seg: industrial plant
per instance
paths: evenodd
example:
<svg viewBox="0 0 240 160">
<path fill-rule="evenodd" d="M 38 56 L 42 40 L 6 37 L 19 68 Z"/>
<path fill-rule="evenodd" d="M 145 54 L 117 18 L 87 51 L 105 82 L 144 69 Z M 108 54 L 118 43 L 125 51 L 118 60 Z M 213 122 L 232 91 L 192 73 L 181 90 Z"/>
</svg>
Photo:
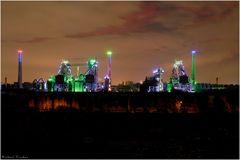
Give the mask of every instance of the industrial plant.
<svg viewBox="0 0 240 160">
<path fill-rule="evenodd" d="M 104 83 L 98 82 L 98 61 L 94 58 L 89 59 L 86 63 L 72 64 L 67 60 L 62 61 L 59 67 L 58 74 L 50 76 L 47 82 L 43 81 L 35 80 L 33 89 L 38 90 L 43 90 L 51 92 L 87 92 L 112 91 L 111 82 L 111 73 L 112 55 L 112 51 L 107 51 L 108 63 L 107 73 L 104 78 Z M 190 79 L 184 69 L 183 61 L 179 60 L 174 63 L 171 76 L 169 82 L 165 83 L 163 81 L 164 68 L 158 68 L 153 71 L 153 76 L 144 81 L 143 85 L 145 86 L 145 90 L 140 91 L 155 92 L 163 92 L 165 91 L 170 92 L 173 90 L 178 90 L 186 92 L 195 92 L 195 57 L 196 51 L 192 51 L 192 75 Z M 73 66 L 77 66 L 77 76 L 75 77 L 73 76 L 71 68 Z M 79 72 L 79 67 L 84 66 L 87 68 L 85 72 Z"/>
<path fill-rule="evenodd" d="M 47 81 L 45 87 L 40 88 L 51 92 L 88 92 L 107 91 L 111 91 L 111 62 L 112 52 L 108 50 L 107 54 L 108 58 L 108 69 L 107 74 L 104 78 L 104 83 L 102 83 L 98 82 L 98 61 L 94 58 L 89 59 L 86 63 L 72 64 L 67 60 L 63 60 L 60 66 L 57 74 L 50 77 Z M 75 78 L 71 70 L 71 66 L 77 66 L 77 75 Z M 79 72 L 79 68 L 82 66 L 87 68 L 85 72 Z M 36 85 L 39 86 L 41 85 Z"/>
<path fill-rule="evenodd" d="M 147 88 L 149 92 L 153 92 L 166 91 L 170 92 L 173 90 L 177 90 L 187 92 L 195 92 L 196 88 L 195 87 L 196 82 L 195 81 L 195 57 L 196 51 L 192 51 L 192 74 L 191 78 L 188 77 L 186 72 L 185 71 L 184 67 L 183 62 L 182 60 L 176 60 L 173 66 L 171 77 L 170 76 L 169 82 L 165 83 L 162 82 L 162 76 L 164 72 L 165 71 L 161 68 L 157 69 L 153 71 L 153 76 L 148 79 L 150 80 L 147 80 L 149 84 L 149 85 Z"/>
<path fill-rule="evenodd" d="M 37 91 L 60 92 L 94 92 L 105 91 L 103 92 L 111 91 L 111 72 L 112 54 L 111 50 L 106 52 L 108 60 L 107 72 L 104 78 L 104 82 L 98 82 L 98 62 L 96 58 L 90 58 L 87 62 L 74 64 L 69 62 L 68 60 L 62 60 L 57 73 L 55 75 L 51 75 L 46 81 L 42 78 L 34 79 L 30 87 L 29 83 L 27 87 L 23 87 L 27 84 L 22 82 L 22 56 L 23 50 L 18 50 L 18 82 L 13 83 L 13 87 L 9 87 L 7 83 L 7 77 L 5 77 L 5 84 L 0 87 L 4 89 L 7 88 L 19 88 L 17 89 L 25 88 Z M 72 67 L 77 67 L 77 73 L 75 77 L 72 72 Z M 81 72 L 79 67 L 86 68 L 86 70 Z"/>
<path fill-rule="evenodd" d="M 23 55 L 22 57 L 23 50 L 18 50 L 18 82 L 14 83 L 14 88 L 25 88 L 36 91 L 55 92 L 140 92 L 170 92 L 174 91 L 189 92 L 199 92 L 207 90 L 224 89 L 230 87 L 227 85 L 218 84 L 218 77 L 216 80 L 216 84 L 197 83 L 195 77 L 196 73 L 196 69 L 195 62 L 197 51 L 193 50 L 191 53 L 192 59 L 191 76 L 188 76 L 185 70 L 184 64 L 182 60 L 175 60 L 171 74 L 167 82 L 163 82 L 163 77 L 166 71 L 161 67 L 157 68 L 152 71 L 152 75 L 148 77 L 141 83 L 126 83 L 128 84 L 132 84 L 128 86 L 122 85 L 115 86 L 111 84 L 112 80 L 111 74 L 112 58 L 112 51 L 106 51 L 106 57 L 108 61 L 106 74 L 104 76 L 104 81 L 99 81 L 99 77 L 98 70 L 99 70 L 98 61 L 96 58 L 89 58 L 87 62 L 79 63 L 72 63 L 66 59 L 62 61 L 56 74 L 50 75 L 46 81 L 42 78 L 36 79 L 30 84 L 22 82 L 22 67 Z M 77 67 L 77 72 L 75 76 L 72 72 L 72 68 Z M 4 88 L 8 88 L 6 77 L 5 78 L 5 84 L 0 87 Z"/>
</svg>

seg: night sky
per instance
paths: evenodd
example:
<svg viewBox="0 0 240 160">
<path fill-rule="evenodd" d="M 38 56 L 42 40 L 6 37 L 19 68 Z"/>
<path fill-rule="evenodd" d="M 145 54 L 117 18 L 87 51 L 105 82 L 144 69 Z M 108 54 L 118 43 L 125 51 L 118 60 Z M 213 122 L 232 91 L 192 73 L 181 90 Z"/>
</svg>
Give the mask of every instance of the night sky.
<svg viewBox="0 0 240 160">
<path fill-rule="evenodd" d="M 1 2 L 1 81 L 4 82 L 4 77 L 8 77 L 8 82 L 12 83 L 17 81 L 17 49 L 23 49 L 23 81 L 31 82 L 36 78 L 42 77 L 46 80 L 51 75 L 56 74 L 62 59 L 67 59 L 73 63 L 85 62 L 91 57 L 96 57 L 99 62 L 99 78 L 103 78 L 107 71 L 107 61 L 106 50 L 111 49 L 113 53 L 112 66 L 112 79 L 114 85 L 129 80 L 137 82 L 144 80 L 146 76 L 150 76 L 154 68 L 161 67 L 166 71 L 163 77 L 164 82 L 168 80 L 175 60 L 183 60 L 186 71 L 189 76 L 191 75 L 191 50 L 195 49 L 199 52 L 196 56 L 196 82 L 215 83 L 216 77 L 219 77 L 219 83 L 228 84 L 234 84 L 238 83 L 239 71 L 239 2 L 125 2 L 120 2 Z M 76 72 L 76 68 L 73 67 L 71 71 Z M 85 67 L 79 70 L 86 71 Z"/>
</svg>

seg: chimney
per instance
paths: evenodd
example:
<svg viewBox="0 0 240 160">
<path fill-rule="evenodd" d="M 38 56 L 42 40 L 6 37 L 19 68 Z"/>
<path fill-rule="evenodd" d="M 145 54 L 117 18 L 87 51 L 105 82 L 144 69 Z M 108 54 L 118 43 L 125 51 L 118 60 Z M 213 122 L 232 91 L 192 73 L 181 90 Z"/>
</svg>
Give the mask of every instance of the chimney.
<svg viewBox="0 0 240 160">
<path fill-rule="evenodd" d="M 7 77 L 5 77 L 5 85 L 7 88 Z"/>
<path fill-rule="evenodd" d="M 196 51 L 193 50 L 192 53 L 192 69 L 191 74 L 192 84 L 195 85 L 195 71 L 196 73 L 195 68 L 195 57 Z"/>
<path fill-rule="evenodd" d="M 22 81 L 22 55 L 23 51 L 22 50 L 18 50 L 18 82 L 19 88 L 23 88 Z"/>
</svg>

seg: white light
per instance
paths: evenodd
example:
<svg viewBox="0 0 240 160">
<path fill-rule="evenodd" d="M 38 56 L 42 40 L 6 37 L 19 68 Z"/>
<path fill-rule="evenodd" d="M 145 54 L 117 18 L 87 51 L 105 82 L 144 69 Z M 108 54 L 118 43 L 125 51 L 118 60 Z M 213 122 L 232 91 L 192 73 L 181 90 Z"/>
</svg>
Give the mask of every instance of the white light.
<svg viewBox="0 0 240 160">
<path fill-rule="evenodd" d="M 156 68 L 153 72 L 154 74 L 158 72 L 158 70 Z"/>
<path fill-rule="evenodd" d="M 105 79 L 109 79 L 109 76 L 107 75 L 103 78 Z"/>
</svg>

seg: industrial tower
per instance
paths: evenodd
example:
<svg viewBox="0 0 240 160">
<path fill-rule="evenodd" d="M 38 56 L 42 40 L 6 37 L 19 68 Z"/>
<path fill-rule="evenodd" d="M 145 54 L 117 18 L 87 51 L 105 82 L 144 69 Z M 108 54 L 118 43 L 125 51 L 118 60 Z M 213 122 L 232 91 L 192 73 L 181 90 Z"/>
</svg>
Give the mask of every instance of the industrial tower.
<svg viewBox="0 0 240 160">
<path fill-rule="evenodd" d="M 111 71 L 112 57 L 112 52 L 111 51 L 107 51 L 107 53 L 106 53 L 108 57 L 108 64 L 107 75 L 104 77 L 105 81 L 105 88 L 109 91 L 111 91 L 111 80 L 112 82 L 111 75 Z"/>
<path fill-rule="evenodd" d="M 163 91 L 163 81 L 162 76 L 164 72 L 163 68 L 158 68 L 154 70 L 153 73 L 153 77 L 157 82 L 157 86 L 153 87 L 150 88 L 154 88 L 149 90 L 149 91 L 158 92 Z"/>
<path fill-rule="evenodd" d="M 18 52 L 18 82 L 19 88 L 23 88 L 22 81 L 22 55 L 23 51 L 21 50 L 16 51 Z"/>
<path fill-rule="evenodd" d="M 195 58 L 196 52 L 194 49 L 192 52 L 192 69 L 191 73 L 192 85 L 193 89 L 195 89 L 195 82 L 196 84 L 195 77 L 195 70 L 196 72 L 195 67 Z"/>
</svg>

